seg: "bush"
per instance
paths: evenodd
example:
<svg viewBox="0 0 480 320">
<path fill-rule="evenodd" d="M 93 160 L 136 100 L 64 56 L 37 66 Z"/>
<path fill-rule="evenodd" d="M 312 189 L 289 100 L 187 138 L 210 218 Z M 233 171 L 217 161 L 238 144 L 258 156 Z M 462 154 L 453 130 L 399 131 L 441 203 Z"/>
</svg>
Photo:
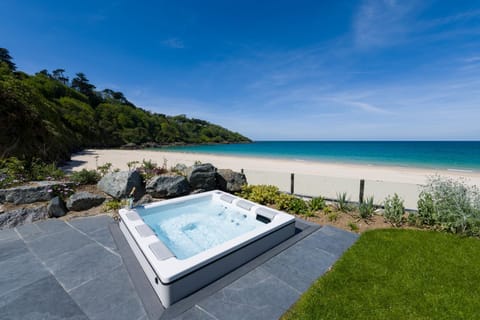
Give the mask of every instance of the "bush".
<svg viewBox="0 0 480 320">
<path fill-rule="evenodd" d="M 143 177 L 145 181 L 150 179 L 158 175 L 163 174 L 168 172 L 166 159 L 164 159 L 164 163 L 162 167 L 159 167 L 156 163 L 151 160 L 145 161 L 147 160 L 142 160 L 142 162 L 141 166 L 136 169 Z"/>
<path fill-rule="evenodd" d="M 353 222 L 349 222 L 348 224 L 348 228 L 349 227 L 351 231 L 356 232 L 360 231 L 359 230 L 359 228 L 357 224 Z"/>
<path fill-rule="evenodd" d="M 280 195 L 279 189 L 275 186 L 269 185 L 247 185 L 242 187 L 242 191 L 238 194 L 239 196 L 257 203 L 265 205 L 271 204 L 275 204 L 278 196 Z"/>
<path fill-rule="evenodd" d="M 115 211 L 120 209 L 127 204 L 123 201 L 115 199 L 113 199 L 106 202 L 105 203 L 103 207 L 103 208 L 105 212 L 110 211 Z"/>
<path fill-rule="evenodd" d="M 359 213 L 361 218 L 365 219 L 369 219 L 372 217 L 375 210 L 374 201 L 374 197 L 372 196 L 373 197 L 368 197 L 364 202 L 359 205 Z"/>
<path fill-rule="evenodd" d="M 326 205 L 325 200 L 323 197 L 315 197 L 314 199 L 313 197 L 309 203 L 309 206 L 312 211 L 317 211 L 322 210 L 324 209 Z"/>
<path fill-rule="evenodd" d="M 20 160 L 14 157 L 4 159 L 0 159 L 0 188 L 5 188 L 26 182 L 31 181 L 60 179 L 64 177 L 64 172 L 53 163 L 50 164 L 44 163 L 37 159 L 30 161 L 26 161 Z"/>
<path fill-rule="evenodd" d="M 337 204 L 338 210 L 342 211 L 343 212 L 347 212 L 351 210 L 352 209 L 350 205 L 349 204 L 349 200 L 346 192 L 342 193 L 337 193 Z"/>
<path fill-rule="evenodd" d="M 41 180 L 49 180 L 62 179 L 66 174 L 53 163 L 48 164 L 44 163 L 37 159 L 32 161 L 27 169 L 30 174 L 30 180 L 38 181 Z"/>
<path fill-rule="evenodd" d="M 304 200 L 292 195 L 286 194 L 280 194 L 276 199 L 275 206 L 276 204 L 277 209 L 286 211 L 290 213 L 299 214 L 310 216 L 311 212 L 307 204 Z"/>
<path fill-rule="evenodd" d="M 83 185 L 88 184 L 96 184 L 101 178 L 101 177 L 100 173 L 95 170 L 91 170 L 83 169 L 81 171 L 77 171 L 72 173 L 70 177 L 71 181 L 75 182 L 75 183 Z"/>
<path fill-rule="evenodd" d="M 385 208 L 384 213 L 384 218 L 395 226 L 397 226 L 401 224 L 405 210 L 403 203 L 404 203 L 402 199 L 395 193 L 393 197 L 388 196 L 385 201 L 384 208 Z"/>
<path fill-rule="evenodd" d="M 438 227 L 439 229 L 455 233 L 480 236 L 480 190 L 475 186 L 467 186 L 463 180 L 454 180 L 435 176 L 430 178 L 427 184 L 420 195 L 418 202 L 418 214 L 417 221 L 422 224 L 432 225 Z"/>
</svg>

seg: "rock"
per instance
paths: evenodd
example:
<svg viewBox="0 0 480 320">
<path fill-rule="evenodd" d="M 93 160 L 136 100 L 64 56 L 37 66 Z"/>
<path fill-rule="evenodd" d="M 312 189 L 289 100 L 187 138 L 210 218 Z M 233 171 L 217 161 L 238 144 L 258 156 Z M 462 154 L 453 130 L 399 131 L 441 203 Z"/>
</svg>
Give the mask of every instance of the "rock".
<svg viewBox="0 0 480 320">
<path fill-rule="evenodd" d="M 11 210 L 4 213 L 0 215 L 0 229 L 10 228 L 27 223 L 30 223 L 39 220 L 47 218 L 48 216 L 47 205 L 42 205 L 40 206 L 28 207 Z"/>
<path fill-rule="evenodd" d="M 146 192 L 152 196 L 156 198 L 167 198 L 176 197 L 188 194 L 190 190 L 190 186 L 187 180 L 184 176 L 176 174 L 169 173 L 156 176 L 149 180 L 146 187 Z"/>
<path fill-rule="evenodd" d="M 145 194 L 140 200 L 135 203 L 134 202 L 134 207 L 137 206 L 141 206 L 150 203 L 154 201 L 153 197 L 149 194 Z"/>
<path fill-rule="evenodd" d="M 5 189 L 0 189 L 0 201 L 4 202 L 8 202 L 16 204 L 25 204 L 37 202 L 42 201 L 49 201 L 52 197 L 51 192 L 47 192 L 57 185 L 62 186 L 71 186 L 74 184 L 69 183 L 54 181 L 37 181 L 39 182 L 34 182 L 29 185 L 22 186 Z"/>
<path fill-rule="evenodd" d="M 143 184 L 141 175 L 136 171 L 121 171 L 107 174 L 99 181 L 97 185 L 99 189 L 116 199 L 120 199 L 129 197 L 132 190 L 135 186 L 135 191 L 133 195 L 134 200 L 139 200 L 145 193 L 145 189 Z"/>
<path fill-rule="evenodd" d="M 200 189 L 207 191 L 215 189 L 216 185 L 216 169 L 212 164 L 206 163 L 208 164 L 204 164 L 194 165 L 186 170 L 187 179 L 190 185 L 193 190 Z"/>
<path fill-rule="evenodd" d="M 51 199 L 47 207 L 48 215 L 50 217 L 56 217 L 56 218 L 64 216 L 68 211 L 63 200 L 59 197 L 58 196 Z"/>
<path fill-rule="evenodd" d="M 133 150 L 141 148 L 134 143 L 128 143 L 124 145 L 123 144 L 120 148 L 122 149 L 131 150 Z"/>
<path fill-rule="evenodd" d="M 80 211 L 87 210 L 93 207 L 99 206 L 107 199 L 103 196 L 87 192 L 78 192 L 69 197 L 66 204 L 67 208 L 72 211 Z"/>
<path fill-rule="evenodd" d="M 241 191 L 242 186 L 247 184 L 247 182 L 245 174 L 241 173 L 228 169 L 219 169 L 216 176 L 217 180 L 217 188 L 224 191 L 231 193 L 237 192 Z"/>
</svg>

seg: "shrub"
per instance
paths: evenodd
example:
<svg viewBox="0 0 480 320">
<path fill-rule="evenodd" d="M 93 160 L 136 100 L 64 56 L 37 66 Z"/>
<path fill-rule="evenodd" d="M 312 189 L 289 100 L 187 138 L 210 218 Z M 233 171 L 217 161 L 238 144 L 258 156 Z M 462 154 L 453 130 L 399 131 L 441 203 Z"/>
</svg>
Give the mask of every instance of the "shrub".
<svg viewBox="0 0 480 320">
<path fill-rule="evenodd" d="M 327 206 L 323 209 L 323 213 L 326 215 L 330 214 L 333 210 L 331 206 Z"/>
<path fill-rule="evenodd" d="M 101 178 L 101 177 L 100 173 L 95 170 L 91 170 L 83 169 L 81 171 L 77 171 L 72 173 L 70 177 L 71 181 L 81 185 L 90 184 L 96 184 Z"/>
<path fill-rule="evenodd" d="M 351 206 L 349 204 L 349 200 L 346 192 L 342 192 L 344 193 L 337 193 L 337 204 L 338 210 L 342 211 L 343 212 L 347 212 L 351 210 Z"/>
<path fill-rule="evenodd" d="M 53 197 L 57 196 L 61 198 L 62 200 L 66 200 L 69 197 L 75 193 L 75 187 L 69 185 L 65 183 L 64 184 L 54 185 L 48 191 L 52 196 Z"/>
<path fill-rule="evenodd" d="M 369 219 L 372 217 L 375 210 L 374 201 L 374 197 L 372 196 L 373 197 L 368 197 L 364 202 L 359 205 L 359 214 L 361 218 L 365 219 Z"/>
<path fill-rule="evenodd" d="M 268 185 L 247 185 L 242 187 L 242 191 L 238 194 L 239 196 L 257 203 L 262 204 L 275 204 L 276 200 L 280 193 L 278 188 L 276 186 Z"/>
<path fill-rule="evenodd" d="M 64 177 L 64 172 L 53 163 L 50 164 L 44 163 L 37 159 L 30 161 L 26 161 L 20 160 L 14 157 L 4 159 L 0 159 L 0 188 L 5 188 L 25 182 L 29 181 L 48 180 L 60 179 Z"/>
<path fill-rule="evenodd" d="M 475 186 L 467 186 L 463 180 L 454 180 L 435 176 L 430 178 L 419 198 L 418 205 L 418 220 L 422 223 L 436 226 L 441 229 L 454 233 L 480 236 L 480 190 Z"/>
<path fill-rule="evenodd" d="M 384 214 L 384 218 L 389 222 L 393 224 L 391 225 L 397 226 L 401 224 L 405 210 L 403 203 L 404 203 L 402 199 L 395 193 L 393 197 L 388 196 L 385 200 L 384 209 L 385 207 Z"/>
<path fill-rule="evenodd" d="M 106 163 L 100 166 L 97 166 L 97 169 L 98 171 L 102 177 L 109 173 L 112 167 L 112 163 Z"/>
<path fill-rule="evenodd" d="M 316 198 L 312 198 L 309 203 L 309 206 L 312 211 L 318 211 L 324 209 L 326 205 L 325 200 L 323 197 L 314 197 Z"/>
<path fill-rule="evenodd" d="M 331 222 L 333 222 L 337 220 L 338 218 L 338 213 L 336 212 L 332 212 L 328 214 L 328 220 Z"/>
<path fill-rule="evenodd" d="M 164 159 L 164 163 L 162 167 L 159 167 L 156 163 L 151 160 L 146 161 L 143 158 L 141 166 L 137 168 L 137 171 L 143 176 L 144 180 L 148 180 L 157 175 L 163 174 L 167 172 L 168 172 L 167 166 L 166 159 Z"/>
<path fill-rule="evenodd" d="M 27 168 L 30 174 L 29 180 L 49 180 L 60 179 L 64 177 L 66 174 L 53 163 L 48 164 L 44 163 L 37 159 L 34 159 L 30 164 L 29 168 Z"/>
<path fill-rule="evenodd" d="M 275 204 L 278 209 L 286 211 L 290 213 L 300 214 L 310 216 L 311 212 L 307 204 L 304 200 L 292 195 L 286 194 L 281 194 L 276 197 Z"/>
<path fill-rule="evenodd" d="M 112 199 L 106 202 L 105 201 L 104 208 L 103 206 L 104 211 L 115 211 L 120 209 L 125 205 L 124 201 L 119 200 L 115 199 Z"/>
<path fill-rule="evenodd" d="M 349 227 L 351 231 L 356 232 L 360 229 L 359 228 L 357 224 L 353 222 L 349 222 L 348 224 L 348 228 Z"/>
</svg>

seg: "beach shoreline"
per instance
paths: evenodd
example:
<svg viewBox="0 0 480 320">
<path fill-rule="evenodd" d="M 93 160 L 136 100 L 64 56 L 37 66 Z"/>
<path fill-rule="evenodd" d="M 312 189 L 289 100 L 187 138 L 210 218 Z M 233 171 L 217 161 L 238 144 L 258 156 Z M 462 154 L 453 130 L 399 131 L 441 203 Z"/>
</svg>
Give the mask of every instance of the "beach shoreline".
<svg viewBox="0 0 480 320">
<path fill-rule="evenodd" d="M 314 161 L 308 160 L 271 158 L 244 156 L 236 156 L 202 153 L 153 150 L 89 149 L 72 155 L 71 160 L 66 167 L 75 171 L 83 169 L 94 169 L 99 165 L 111 163 L 113 168 L 124 170 L 128 169 L 127 163 L 133 161 L 151 160 L 161 166 L 165 161 L 168 168 L 172 167 L 179 163 L 189 166 L 198 161 L 202 163 L 212 163 L 216 168 L 229 169 L 237 171 L 244 170 L 256 171 L 290 173 L 338 178 L 360 179 L 391 182 L 417 184 L 424 184 L 429 176 L 437 175 L 455 179 L 464 178 L 468 184 L 480 185 L 480 172 L 472 171 L 455 171 L 444 169 L 436 169 L 412 167 L 339 163 Z"/>
</svg>

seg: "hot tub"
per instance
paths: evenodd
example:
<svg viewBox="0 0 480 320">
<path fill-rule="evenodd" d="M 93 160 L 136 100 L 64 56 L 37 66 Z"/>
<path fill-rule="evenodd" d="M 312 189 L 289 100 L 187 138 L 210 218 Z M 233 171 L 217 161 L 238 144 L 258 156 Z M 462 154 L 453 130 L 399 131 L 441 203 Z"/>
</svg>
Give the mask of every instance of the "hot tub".
<svg viewBox="0 0 480 320">
<path fill-rule="evenodd" d="M 220 191 L 212 191 L 154 203 L 128 210 L 122 208 L 119 213 L 121 218 L 120 228 L 163 305 L 167 307 L 226 274 L 295 234 L 295 220 L 293 216 L 243 199 Z"/>
</svg>

